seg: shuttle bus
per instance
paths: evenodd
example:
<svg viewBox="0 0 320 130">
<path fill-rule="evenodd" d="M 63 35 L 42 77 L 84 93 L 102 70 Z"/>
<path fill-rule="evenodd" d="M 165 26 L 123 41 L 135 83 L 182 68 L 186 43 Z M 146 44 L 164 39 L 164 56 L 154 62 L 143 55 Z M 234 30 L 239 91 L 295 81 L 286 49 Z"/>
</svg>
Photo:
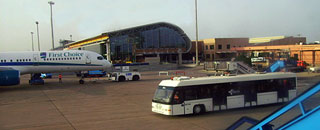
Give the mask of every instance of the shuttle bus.
<svg viewBox="0 0 320 130">
<path fill-rule="evenodd" d="M 152 100 L 152 112 L 168 115 L 198 114 L 204 112 L 225 110 L 228 109 L 248 107 L 262 105 L 277 103 L 286 102 L 292 99 L 296 96 L 296 84 L 297 79 L 295 73 L 281 72 L 277 72 L 277 73 L 249 74 L 234 76 L 201 77 L 197 78 L 183 77 L 176 77 L 169 80 L 163 80 L 159 85 Z"/>
</svg>

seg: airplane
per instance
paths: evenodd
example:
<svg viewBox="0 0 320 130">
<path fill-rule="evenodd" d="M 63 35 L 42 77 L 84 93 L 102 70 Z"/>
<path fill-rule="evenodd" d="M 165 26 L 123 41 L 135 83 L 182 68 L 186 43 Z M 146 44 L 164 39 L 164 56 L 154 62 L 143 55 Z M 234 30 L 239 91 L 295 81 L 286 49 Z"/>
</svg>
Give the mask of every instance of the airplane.
<svg viewBox="0 0 320 130">
<path fill-rule="evenodd" d="M 20 79 L 20 75 L 28 74 L 32 74 L 31 80 L 29 82 L 34 79 L 40 79 L 41 73 L 48 73 L 71 72 L 75 72 L 95 70 L 106 70 L 112 66 L 110 62 L 105 59 L 99 54 L 94 52 L 82 50 L 70 50 L 66 51 L 43 51 L 35 52 L 37 51 L 29 52 L 0 52 L 0 85 L 6 82 L 10 85 L 15 85 L 20 83 L 12 81 L 13 80 Z M 17 73 L 15 76 L 11 76 L 15 74 L 10 74 L 9 71 L 13 71 Z M 82 78 L 79 81 L 82 85 L 84 82 Z M 5 73 L 6 70 L 9 73 Z"/>
</svg>

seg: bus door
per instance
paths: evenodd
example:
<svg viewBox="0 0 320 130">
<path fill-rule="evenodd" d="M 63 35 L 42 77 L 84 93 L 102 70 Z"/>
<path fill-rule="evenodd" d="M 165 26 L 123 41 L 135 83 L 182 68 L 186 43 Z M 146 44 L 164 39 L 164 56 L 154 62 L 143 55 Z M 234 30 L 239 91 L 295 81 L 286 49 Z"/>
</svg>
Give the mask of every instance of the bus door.
<svg viewBox="0 0 320 130">
<path fill-rule="evenodd" d="M 190 88 L 186 88 L 185 91 L 184 95 L 185 93 L 184 100 L 185 100 L 183 104 L 185 109 L 185 114 L 189 114 L 193 113 L 193 108 L 196 103 L 197 105 L 198 100 L 197 102 L 197 91 L 194 89 Z"/>
<path fill-rule="evenodd" d="M 39 58 L 38 54 L 33 54 L 33 64 L 34 66 L 38 66 L 39 64 Z"/>
<path fill-rule="evenodd" d="M 90 55 L 86 55 L 85 61 L 86 59 L 86 64 L 91 64 L 91 60 L 89 56 Z"/>
<path fill-rule="evenodd" d="M 176 90 L 173 95 L 174 95 L 173 98 L 172 113 L 174 115 L 178 115 L 185 114 L 185 109 L 184 96 L 181 90 Z"/>
</svg>

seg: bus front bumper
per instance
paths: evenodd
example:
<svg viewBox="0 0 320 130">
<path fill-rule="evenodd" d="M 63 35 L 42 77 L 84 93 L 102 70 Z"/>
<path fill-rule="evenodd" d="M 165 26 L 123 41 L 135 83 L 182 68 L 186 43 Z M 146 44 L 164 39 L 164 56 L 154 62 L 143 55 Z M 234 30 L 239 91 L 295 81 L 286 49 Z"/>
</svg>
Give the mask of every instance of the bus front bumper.
<svg viewBox="0 0 320 130">
<path fill-rule="evenodd" d="M 153 112 L 165 115 L 172 115 L 172 106 L 170 105 L 166 105 L 158 103 L 152 102 L 152 112 Z"/>
</svg>

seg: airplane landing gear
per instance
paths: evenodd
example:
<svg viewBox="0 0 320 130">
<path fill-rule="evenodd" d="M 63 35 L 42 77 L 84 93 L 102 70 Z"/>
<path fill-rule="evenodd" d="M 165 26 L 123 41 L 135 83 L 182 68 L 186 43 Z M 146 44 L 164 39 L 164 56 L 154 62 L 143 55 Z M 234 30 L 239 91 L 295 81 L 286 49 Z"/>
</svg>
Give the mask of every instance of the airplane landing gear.
<svg viewBox="0 0 320 130">
<path fill-rule="evenodd" d="M 81 77 L 79 81 L 79 84 L 84 84 L 86 82 L 82 79 L 84 79 L 84 74 L 81 72 L 80 72 L 76 75 L 79 77 Z"/>
<path fill-rule="evenodd" d="M 80 79 L 79 82 L 79 84 L 84 84 L 85 81 L 82 79 Z"/>
</svg>

